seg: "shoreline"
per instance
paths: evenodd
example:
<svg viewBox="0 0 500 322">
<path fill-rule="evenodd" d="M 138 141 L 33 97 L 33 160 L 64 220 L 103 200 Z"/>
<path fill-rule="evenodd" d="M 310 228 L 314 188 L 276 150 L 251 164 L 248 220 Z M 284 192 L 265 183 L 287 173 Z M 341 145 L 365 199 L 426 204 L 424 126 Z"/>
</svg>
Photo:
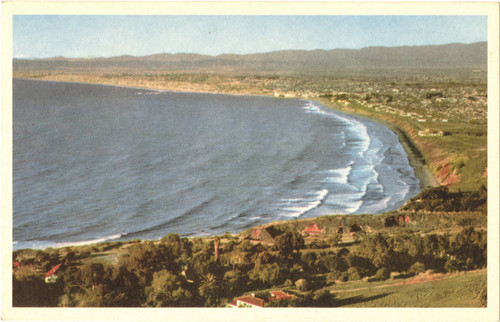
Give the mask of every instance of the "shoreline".
<svg viewBox="0 0 500 322">
<path fill-rule="evenodd" d="M 385 126 L 398 136 L 399 141 L 403 147 L 408 157 L 409 162 L 415 173 L 415 176 L 420 180 L 420 189 L 422 190 L 426 188 L 439 186 L 439 183 L 437 179 L 432 173 L 428 166 L 426 161 L 418 145 L 404 129 L 399 125 L 390 121 L 367 114 L 357 113 L 356 112 L 343 109 L 340 105 L 320 99 L 318 102 L 322 105 L 333 110 L 342 112 L 379 123 Z"/>
<path fill-rule="evenodd" d="M 317 98 L 312 99 L 308 98 L 279 98 L 264 94 L 238 94 L 219 92 L 199 92 L 175 90 L 151 88 L 152 87 L 142 87 L 100 83 L 68 81 L 45 79 L 40 79 L 21 77 L 20 76 L 12 79 L 22 79 L 62 83 L 85 84 L 89 85 L 109 86 L 140 90 L 146 90 L 173 93 L 192 93 L 222 95 L 230 95 L 256 97 L 264 97 L 278 99 L 286 99 L 305 100 L 315 102 L 329 109 L 376 122 L 385 126 L 398 136 L 399 141 L 403 147 L 407 155 L 410 165 L 414 170 L 414 174 L 419 180 L 419 185 L 421 190 L 428 187 L 437 185 L 437 179 L 431 173 L 426 165 L 426 162 L 417 145 L 412 139 L 408 133 L 398 125 L 389 121 L 372 116 L 348 110 L 337 104 Z M 61 248 L 65 247 L 89 245 L 102 242 L 122 241 L 121 236 L 117 238 L 102 238 L 85 242 L 65 243 L 61 246 L 47 246 L 50 247 Z M 17 248 L 16 250 L 27 249 L 25 248 Z M 45 248 L 31 248 L 34 249 L 47 249 Z"/>
<path fill-rule="evenodd" d="M 307 100 L 316 102 L 330 109 L 377 122 L 387 127 L 398 136 L 399 140 L 405 151 L 408 157 L 410 165 L 414 170 L 415 175 L 419 180 L 421 190 L 430 187 L 434 187 L 439 185 L 438 179 L 434 175 L 429 168 L 419 146 L 403 128 L 397 124 L 387 120 L 368 114 L 358 113 L 354 111 L 343 108 L 339 105 L 318 97 L 313 99 L 297 97 L 289 98 L 279 98 L 274 96 L 269 93 L 260 93 L 248 94 L 250 93 L 221 92 L 206 90 L 194 90 L 170 89 L 158 87 L 151 87 L 135 85 L 114 84 L 108 83 L 77 81 L 70 81 L 50 79 L 41 79 L 25 77 L 13 77 L 13 79 L 24 79 L 67 83 L 80 84 L 88 84 L 142 90 L 148 90 L 160 92 L 177 93 L 190 93 L 205 94 L 224 95 L 261 97 L 265 97 L 279 99 L 288 99 Z"/>
<path fill-rule="evenodd" d="M 339 105 L 318 97 L 313 99 L 297 97 L 291 98 L 279 98 L 274 96 L 269 93 L 257 93 L 251 94 L 247 93 L 221 92 L 206 90 L 194 90 L 170 89 L 158 87 L 151 87 L 136 85 L 115 84 L 98 82 L 69 80 L 42 79 L 18 76 L 12 79 L 22 79 L 79 84 L 87 84 L 118 87 L 123 88 L 173 93 L 191 93 L 206 94 L 223 95 L 246 96 L 256 96 L 280 99 L 288 99 L 307 100 L 319 103 L 330 109 L 374 121 L 387 127 L 398 136 L 399 140 L 405 151 L 408 157 L 410 165 L 414 170 L 415 175 L 419 180 L 419 185 L 421 190 L 430 187 L 440 186 L 439 181 L 429 168 L 419 146 L 403 128 L 397 124 L 387 120 L 366 113 L 358 113 L 354 111 L 343 108 Z"/>
</svg>

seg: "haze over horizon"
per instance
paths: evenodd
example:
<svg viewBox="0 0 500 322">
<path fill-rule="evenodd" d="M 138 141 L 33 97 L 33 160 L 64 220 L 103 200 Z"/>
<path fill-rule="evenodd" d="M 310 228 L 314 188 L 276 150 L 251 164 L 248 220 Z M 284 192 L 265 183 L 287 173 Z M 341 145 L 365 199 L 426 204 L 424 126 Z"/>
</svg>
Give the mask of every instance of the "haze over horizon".
<svg viewBox="0 0 500 322">
<path fill-rule="evenodd" d="M 13 58 L 48 58 L 60 56 L 70 58 L 102 58 L 126 55 L 137 56 L 145 56 L 164 53 L 171 54 L 182 53 L 215 56 L 223 54 L 251 54 L 266 53 L 285 50 L 307 50 L 358 49 L 369 47 L 389 47 L 439 45 L 457 43 L 468 44 L 487 41 L 487 16 L 481 16 L 97 16 L 15 15 L 13 21 Z"/>
</svg>

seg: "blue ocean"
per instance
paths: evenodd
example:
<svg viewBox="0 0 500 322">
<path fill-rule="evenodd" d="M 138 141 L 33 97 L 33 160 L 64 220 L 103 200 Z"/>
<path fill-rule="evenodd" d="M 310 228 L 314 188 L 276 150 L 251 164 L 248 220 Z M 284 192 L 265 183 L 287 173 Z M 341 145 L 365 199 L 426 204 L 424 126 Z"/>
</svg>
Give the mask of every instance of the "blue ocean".
<svg viewBox="0 0 500 322">
<path fill-rule="evenodd" d="M 383 125 L 328 109 L 312 101 L 250 96 L 171 92 L 98 85 L 15 79 L 13 85 L 13 249 L 55 247 L 109 240 L 157 239 L 174 232 L 182 236 L 202 236 L 238 232 L 253 226 L 279 220 L 289 220 L 331 214 L 353 214 L 377 213 L 395 210 L 419 192 L 419 182 L 396 135 Z"/>
</svg>

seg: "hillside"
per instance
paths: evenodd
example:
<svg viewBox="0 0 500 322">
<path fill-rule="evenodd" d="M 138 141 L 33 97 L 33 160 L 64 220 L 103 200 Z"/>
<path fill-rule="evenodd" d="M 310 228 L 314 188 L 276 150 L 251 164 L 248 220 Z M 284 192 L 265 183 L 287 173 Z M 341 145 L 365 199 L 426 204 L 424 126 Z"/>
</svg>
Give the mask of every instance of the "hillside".
<svg viewBox="0 0 500 322">
<path fill-rule="evenodd" d="M 226 54 L 215 56 L 182 53 L 174 54 L 157 54 L 139 57 L 125 55 L 116 57 L 83 59 L 58 57 L 43 59 L 14 59 L 14 72 L 24 72 L 36 70 L 55 71 L 96 71 L 100 70 L 147 71 L 232 72 L 271 73 L 288 73 L 314 75 L 329 75 L 337 73 L 372 71 L 384 72 L 398 70 L 410 70 L 485 69 L 487 64 L 487 42 L 481 42 L 470 44 L 456 44 L 425 46 L 382 47 L 371 47 L 360 49 L 306 50 L 289 50 L 264 53 L 242 55 Z"/>
<path fill-rule="evenodd" d="M 170 234 L 156 241 L 139 241 L 107 242 L 89 245 L 40 250 L 25 249 L 13 252 L 13 305 L 19 307 L 97 307 L 220 307 L 228 305 L 233 298 L 254 293 L 262 299 L 272 290 L 283 290 L 293 298 L 266 302 L 264 306 L 285 307 L 444 307 L 484 307 L 486 303 L 486 281 L 487 245 L 486 214 L 478 212 L 440 213 L 416 212 L 395 212 L 381 215 L 347 216 L 326 216 L 314 219 L 275 223 L 252 228 L 239 234 L 199 238 L 181 238 L 176 234 Z M 52 271 L 57 271 L 52 282 L 43 281 Z"/>
</svg>

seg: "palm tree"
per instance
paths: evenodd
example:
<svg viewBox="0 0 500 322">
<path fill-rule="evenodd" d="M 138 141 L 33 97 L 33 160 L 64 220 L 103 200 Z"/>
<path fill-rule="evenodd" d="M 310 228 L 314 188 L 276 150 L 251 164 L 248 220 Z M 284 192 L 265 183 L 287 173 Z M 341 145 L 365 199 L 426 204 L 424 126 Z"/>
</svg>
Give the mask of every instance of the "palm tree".
<svg viewBox="0 0 500 322">
<path fill-rule="evenodd" d="M 218 302 L 221 296 L 221 291 L 222 291 L 220 283 L 214 274 L 209 273 L 203 280 L 199 288 L 200 295 L 206 299 L 205 304 L 207 306 L 215 306 Z"/>
</svg>

